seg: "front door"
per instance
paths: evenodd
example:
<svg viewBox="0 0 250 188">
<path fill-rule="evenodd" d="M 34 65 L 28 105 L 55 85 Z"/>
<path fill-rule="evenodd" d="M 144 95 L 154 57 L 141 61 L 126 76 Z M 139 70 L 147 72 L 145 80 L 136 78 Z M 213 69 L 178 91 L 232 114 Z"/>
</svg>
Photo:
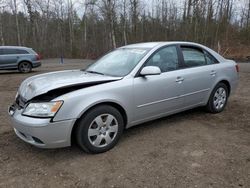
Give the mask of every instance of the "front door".
<svg viewBox="0 0 250 188">
<path fill-rule="evenodd" d="M 4 49 L 3 50 L 0 61 L 1 61 L 1 67 L 4 67 L 2 68 L 7 67 L 7 68 L 16 67 L 17 65 L 17 61 L 19 57 L 18 58 L 19 54 L 18 56 L 16 49 L 10 49 L 12 48 L 6 49 L 8 48 Z"/>
<path fill-rule="evenodd" d="M 135 123 L 139 122 L 173 112 L 181 108 L 183 101 L 183 99 L 179 97 L 182 93 L 182 82 L 179 78 L 178 71 L 179 73 L 179 60 L 176 46 L 168 46 L 160 49 L 151 56 L 143 66 L 158 66 L 161 70 L 162 73 L 159 75 L 143 76 L 138 76 L 134 78 L 134 100 L 135 104 L 134 115 L 134 121 Z"/>
</svg>

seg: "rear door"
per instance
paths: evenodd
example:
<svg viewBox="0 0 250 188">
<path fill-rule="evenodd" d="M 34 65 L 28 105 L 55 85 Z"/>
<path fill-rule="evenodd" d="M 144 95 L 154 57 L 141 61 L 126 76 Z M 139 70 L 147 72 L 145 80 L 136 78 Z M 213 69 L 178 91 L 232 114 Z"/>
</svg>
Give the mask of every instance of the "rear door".
<svg viewBox="0 0 250 188">
<path fill-rule="evenodd" d="M 195 106 L 206 103 L 207 97 L 212 89 L 213 86 L 216 79 L 216 68 L 217 60 L 211 56 L 208 52 L 204 51 L 204 49 L 194 46 L 179 46 L 182 53 L 182 61 L 185 68 L 182 73 L 183 80 L 184 78 L 183 85 L 183 93 L 184 103 L 185 107 L 189 108 L 190 107 Z"/>
</svg>

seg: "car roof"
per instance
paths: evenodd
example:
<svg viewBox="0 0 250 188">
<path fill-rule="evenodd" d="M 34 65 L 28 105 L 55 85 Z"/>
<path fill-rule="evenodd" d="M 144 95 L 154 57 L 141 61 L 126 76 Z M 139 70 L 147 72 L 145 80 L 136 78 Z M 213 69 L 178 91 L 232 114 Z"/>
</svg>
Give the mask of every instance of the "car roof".
<svg viewBox="0 0 250 188">
<path fill-rule="evenodd" d="M 6 48 L 11 49 L 32 49 L 27 47 L 21 46 L 0 46 L 0 49 Z"/>
<path fill-rule="evenodd" d="M 161 42 L 150 42 L 140 43 L 132 44 L 121 47 L 122 48 L 142 48 L 151 49 L 159 47 L 159 48 L 166 45 L 188 45 L 193 46 L 200 47 L 206 50 L 212 54 L 216 59 L 220 61 L 224 61 L 225 59 L 219 54 L 213 50 L 201 44 L 192 42 L 184 41 L 163 41 Z"/>
<path fill-rule="evenodd" d="M 123 48 L 153 48 L 161 43 L 162 42 L 146 42 L 144 43 L 140 43 L 132 44 L 120 47 Z"/>
<path fill-rule="evenodd" d="M 149 42 L 139 43 L 131 44 L 124 46 L 120 47 L 123 48 L 153 48 L 160 45 L 169 45 L 173 44 L 188 45 L 193 45 L 197 46 L 206 47 L 202 45 L 197 43 L 185 41 L 160 41 L 158 42 Z"/>
</svg>

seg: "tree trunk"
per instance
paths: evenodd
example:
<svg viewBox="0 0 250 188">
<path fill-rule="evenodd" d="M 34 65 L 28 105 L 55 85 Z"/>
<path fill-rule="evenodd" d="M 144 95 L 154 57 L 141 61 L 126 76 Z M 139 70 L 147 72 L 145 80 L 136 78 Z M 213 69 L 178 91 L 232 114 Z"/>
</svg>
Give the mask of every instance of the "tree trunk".
<svg viewBox="0 0 250 188">
<path fill-rule="evenodd" d="M 113 15 L 111 18 L 111 35 L 112 41 L 112 45 L 115 50 L 116 47 L 116 41 L 114 28 L 114 24 Z"/>
<path fill-rule="evenodd" d="M 1 45 L 3 45 L 4 47 L 5 43 L 5 42 L 3 34 L 3 27 L 2 18 L 2 14 L 0 11 L 0 35 Z"/>
<path fill-rule="evenodd" d="M 30 22 L 29 35 L 27 35 L 32 37 L 29 37 L 29 42 L 30 40 L 31 45 L 35 45 L 36 41 L 36 34 L 35 27 L 34 16 L 32 8 L 32 4 L 31 0 L 24 0 L 25 5 L 26 5 L 30 20 L 29 24 Z"/>
<path fill-rule="evenodd" d="M 126 25 L 126 0 L 123 0 L 123 35 L 124 45 L 127 45 L 127 40 Z"/>
<path fill-rule="evenodd" d="M 70 47 L 70 55 L 72 58 L 73 54 L 73 50 L 74 36 L 73 20 L 73 14 L 72 1 L 70 0 L 68 0 L 68 21 L 69 31 Z"/>
<path fill-rule="evenodd" d="M 249 26 L 250 12 L 250 0 L 248 2 L 248 7 L 246 21 L 246 27 L 248 30 Z"/>
<path fill-rule="evenodd" d="M 16 0 L 13 0 L 13 2 L 14 8 L 13 6 L 14 10 L 15 20 L 16 25 L 17 37 L 17 42 L 18 46 L 21 46 L 21 40 L 20 33 L 19 24 L 18 17 L 17 12 L 18 14 L 17 8 L 17 4 Z"/>
</svg>

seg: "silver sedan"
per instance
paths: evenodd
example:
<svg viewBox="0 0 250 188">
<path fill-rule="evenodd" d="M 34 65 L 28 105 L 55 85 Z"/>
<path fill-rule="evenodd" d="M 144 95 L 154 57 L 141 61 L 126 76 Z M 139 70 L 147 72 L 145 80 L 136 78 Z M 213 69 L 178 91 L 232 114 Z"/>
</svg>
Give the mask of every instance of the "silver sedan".
<svg viewBox="0 0 250 188">
<path fill-rule="evenodd" d="M 26 142 L 41 148 L 53 148 L 70 146 L 74 139 L 85 152 L 97 153 L 104 152 L 115 146 L 121 136 L 124 129 L 139 124 L 196 107 L 203 106 L 211 113 L 217 113 L 222 112 L 226 105 L 229 96 L 236 88 L 238 81 L 238 67 L 235 62 L 224 58 L 212 50 L 200 44 L 185 42 L 153 42 L 129 45 L 119 48 L 107 54 L 84 70 L 73 70 L 47 73 L 31 77 L 23 81 L 18 91 L 14 104 L 8 108 L 16 135 Z"/>
</svg>

